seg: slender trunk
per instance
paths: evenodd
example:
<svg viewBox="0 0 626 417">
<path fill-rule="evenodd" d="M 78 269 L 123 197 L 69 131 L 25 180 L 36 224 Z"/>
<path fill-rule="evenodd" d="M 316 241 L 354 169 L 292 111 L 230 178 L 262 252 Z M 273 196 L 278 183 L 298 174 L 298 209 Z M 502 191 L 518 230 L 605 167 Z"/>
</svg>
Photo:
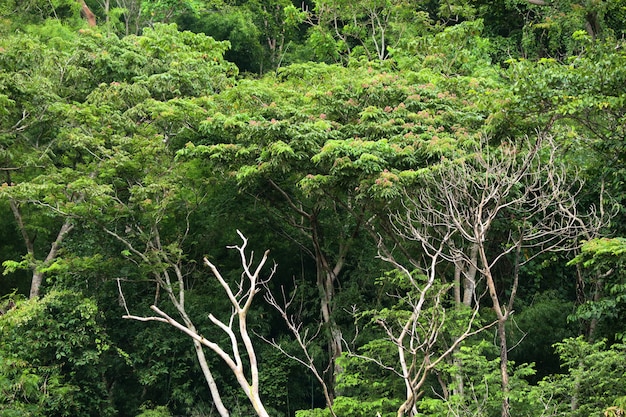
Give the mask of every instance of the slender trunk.
<svg viewBox="0 0 626 417">
<path fill-rule="evenodd" d="M 39 296 L 40 292 L 40 288 L 43 281 L 43 279 L 44 273 L 40 271 L 35 270 L 32 277 L 30 289 L 29 298 L 35 298 Z"/>
<path fill-rule="evenodd" d="M 330 336 L 328 341 L 329 357 L 329 365 L 330 375 L 328 376 L 329 388 L 329 398 L 331 402 L 328 406 L 332 406 L 335 396 L 335 385 L 337 377 L 341 372 L 341 370 L 337 363 L 337 359 L 342 355 L 342 332 L 336 324 L 332 315 L 332 304 L 334 297 L 334 287 L 335 277 L 333 273 L 325 270 L 321 265 L 318 268 L 318 287 L 320 294 L 320 306 L 323 323 L 328 329 Z"/>
<path fill-rule="evenodd" d="M 508 361 L 508 350 L 506 336 L 506 328 L 507 314 L 497 321 L 497 330 L 500 346 L 500 367 L 502 390 L 502 404 L 501 417 L 510 417 L 509 386 Z"/>
<path fill-rule="evenodd" d="M 89 25 L 89 26 L 94 27 L 97 25 L 96 22 L 96 17 L 95 15 L 87 5 L 84 0 L 79 0 L 79 2 L 81 6 L 81 12 L 82 16 L 86 19 Z"/>
<path fill-rule="evenodd" d="M 30 287 L 29 298 L 37 298 L 40 294 L 40 289 L 45 273 L 39 270 L 36 260 L 33 240 L 28 233 L 25 226 L 19 204 L 11 199 L 10 206 L 25 244 L 28 255 L 32 258 L 33 265 L 31 266 L 33 274 Z M 56 238 L 51 245 L 50 249 L 44 261 L 44 265 L 46 265 L 56 258 L 62 242 L 65 237 L 74 227 L 71 223 L 69 219 L 66 219 L 59 231 Z"/>
<path fill-rule="evenodd" d="M 221 417 L 229 417 L 229 413 L 223 403 L 216 383 L 213 377 L 211 372 L 203 350 L 202 344 L 198 341 L 194 339 L 194 345 L 199 363 L 205 377 L 205 379 L 210 390 L 214 404 L 218 412 Z"/>
<path fill-rule="evenodd" d="M 497 318 L 497 333 L 500 345 L 500 366 L 502 395 L 503 393 L 501 417 L 510 417 L 510 407 L 508 394 L 509 390 L 508 359 L 508 350 L 506 338 L 506 324 L 509 314 L 505 307 L 500 305 L 500 300 L 497 293 L 495 283 L 486 254 L 484 245 L 479 245 L 478 251 L 483 268 L 482 273 L 485 278 L 491 300 L 493 304 L 493 309 Z"/>
<path fill-rule="evenodd" d="M 462 305 L 461 286 L 461 277 L 463 273 L 464 265 L 463 258 L 459 256 L 455 261 L 454 286 L 454 296 L 456 308 L 461 309 L 464 304 L 465 298 L 463 295 L 463 303 Z M 457 394 L 463 396 L 464 389 L 462 371 L 461 372 L 462 362 L 458 359 L 457 355 L 459 348 L 454 350 L 452 357 L 452 362 L 456 371 L 453 377 L 455 379 L 456 383 L 452 390 L 453 394 Z M 448 399 L 447 393 L 444 394 L 444 399 Z M 466 288 L 463 294 L 468 293 Z"/>
<path fill-rule="evenodd" d="M 581 381 L 581 373 L 577 372 L 576 378 L 574 382 L 573 391 L 571 394 L 570 406 L 570 410 L 573 412 L 577 410 L 579 406 L 580 387 Z M 583 358 L 581 357 L 578 364 L 579 368 L 582 368 L 583 364 Z"/>
<path fill-rule="evenodd" d="M 404 347 L 404 339 L 411 328 L 414 322 L 417 318 L 415 313 L 413 313 L 410 320 L 407 321 L 404 326 L 402 331 L 395 342 L 398 350 L 398 357 L 403 379 L 405 383 L 406 395 L 406 399 L 402 405 L 399 408 L 397 412 L 397 417 L 411 417 L 416 413 L 415 405 L 416 399 L 410 371 L 410 365 L 407 361 L 406 356 L 406 351 Z"/>
<path fill-rule="evenodd" d="M 461 278 L 463 267 L 463 260 L 459 255 L 454 262 L 455 269 L 454 274 L 454 281 L 453 288 L 455 304 L 460 309 L 462 297 L 461 293 Z"/>
<path fill-rule="evenodd" d="M 470 251 L 470 263 L 464 263 L 462 255 L 455 263 L 455 301 L 457 306 L 471 307 L 475 292 L 476 285 L 476 281 L 478 253 L 478 244 L 473 244 Z M 455 378 L 456 384 L 453 390 L 453 394 L 463 397 L 464 393 L 464 383 L 462 369 L 462 361 L 457 357 L 460 347 L 456 347 L 452 356 L 452 362 L 456 370 Z M 463 290 L 461 296 L 461 277 Z"/>
<path fill-rule="evenodd" d="M 594 290 L 593 298 L 593 302 L 596 303 L 600 301 L 602 297 L 603 289 L 603 279 L 597 279 Z M 593 341 L 596 331 L 598 325 L 598 321 L 597 317 L 593 317 L 590 321 L 588 327 L 588 334 L 587 336 L 588 340 Z"/>
<path fill-rule="evenodd" d="M 73 228 L 73 225 L 69 223 L 69 219 L 67 219 L 61 227 L 55 240 L 52 244 L 48 254 L 44 261 L 44 265 L 48 264 L 55 259 L 58 253 L 61 244 L 66 234 L 70 232 Z M 36 265 L 34 268 L 29 297 L 32 298 L 38 297 L 40 294 L 40 287 L 43 281 L 44 273 L 38 270 Z"/>
<path fill-rule="evenodd" d="M 464 277 L 463 304 L 468 307 L 470 307 L 474 298 L 476 285 L 476 281 L 478 253 L 478 244 L 473 244 L 470 254 L 470 262 L 467 273 Z"/>
<path fill-rule="evenodd" d="M 169 273 L 166 271 L 161 274 L 155 274 L 158 284 L 157 288 L 163 286 L 170 300 L 177 310 L 187 328 L 194 334 L 198 334 L 197 330 L 191 319 L 187 313 L 185 307 L 185 285 L 183 273 L 176 263 L 171 263 L 177 278 L 179 286 L 178 291 L 178 298 L 174 292 Z M 218 387 L 212 374 L 204 352 L 202 343 L 194 337 L 193 342 L 198 361 L 210 391 L 213 402 L 220 416 L 221 417 L 230 417 L 230 413 L 224 405 Z M 161 248 L 160 237 L 157 229 L 155 229 L 156 241 L 155 247 Z"/>
</svg>

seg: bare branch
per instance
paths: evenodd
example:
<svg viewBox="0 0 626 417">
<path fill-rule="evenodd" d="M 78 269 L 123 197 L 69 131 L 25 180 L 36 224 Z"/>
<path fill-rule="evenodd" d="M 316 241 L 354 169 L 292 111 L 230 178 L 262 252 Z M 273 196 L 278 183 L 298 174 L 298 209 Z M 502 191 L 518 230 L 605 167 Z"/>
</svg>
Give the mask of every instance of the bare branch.
<svg viewBox="0 0 626 417">
<path fill-rule="evenodd" d="M 333 403 L 330 390 L 323 376 L 324 372 L 320 372 L 314 361 L 309 348 L 312 342 L 317 338 L 321 331 L 322 327 L 321 322 L 317 327 L 316 331 L 310 336 L 307 329 L 302 331 L 303 323 L 296 320 L 294 316 L 288 313 L 288 309 L 292 304 L 295 298 L 297 287 L 294 282 L 294 293 L 288 298 L 282 285 L 281 290 L 282 300 L 279 302 L 271 291 L 266 286 L 265 300 L 280 314 L 288 328 L 293 335 L 305 359 L 300 358 L 285 351 L 280 344 L 274 340 L 262 339 L 289 358 L 301 364 L 310 370 L 320 385 L 324 394 L 327 406 L 332 416 L 337 417 L 332 407 Z"/>
<path fill-rule="evenodd" d="M 427 257 L 453 263 L 455 268 L 470 267 L 467 272 L 455 272 L 469 281 L 466 289 L 474 291 L 476 287 L 475 272 L 484 280 L 496 315 L 501 357 L 501 373 L 504 396 L 503 415 L 508 415 L 508 379 L 506 334 L 505 324 L 512 312 L 518 283 L 520 266 L 532 259 L 548 252 L 573 250 L 579 246 L 581 238 L 587 239 L 598 234 L 611 216 L 605 216 L 601 201 L 600 216 L 592 206 L 586 214 L 581 214 L 576 200 L 584 184 L 575 176 L 569 179 L 565 168 L 558 164 L 557 148 L 552 138 L 539 132 L 535 141 L 528 139 L 521 143 L 503 143 L 498 148 L 489 147 L 486 141 L 470 155 L 458 160 L 444 162 L 422 177 L 419 186 L 406 191 L 402 211 L 390 215 L 393 230 L 407 240 L 419 242 Z M 513 259 L 514 277 L 506 303 L 501 302 L 494 275 L 498 262 L 514 253 Z M 402 339 L 416 322 L 407 323 L 396 339 L 398 346 L 403 346 Z M 410 412 L 408 407 L 413 401 L 414 389 L 408 396 L 403 412 Z M 430 340 L 436 340 L 439 330 L 431 326 L 430 333 Z M 423 339 L 415 347 L 422 350 L 429 345 L 429 340 Z M 509 226 L 505 233 L 494 228 L 496 224 Z M 404 350 L 399 349 L 400 363 L 404 366 Z M 427 269 L 429 276 L 437 264 L 432 264 Z M 391 262 L 406 274 L 407 268 Z M 424 364 L 423 369 L 429 369 L 434 360 Z M 411 383 L 412 388 L 419 381 L 414 378 Z M 420 307 L 419 303 L 414 306 L 414 312 Z M 460 294 L 454 298 L 461 300 Z"/>
<path fill-rule="evenodd" d="M 260 286 L 265 284 L 276 272 L 276 264 L 271 268 L 268 279 L 263 280 L 259 278 L 270 252 L 266 251 L 261 261 L 253 268 L 253 254 L 246 254 L 247 239 L 241 232 L 237 231 L 243 242 L 241 246 L 229 246 L 239 252 L 242 267 L 244 271 L 239 286 L 240 291 L 235 294 L 216 266 L 204 257 L 204 262 L 211 270 L 213 274 L 224 290 L 232 306 L 233 311 L 227 324 L 213 315 L 209 315 L 210 321 L 227 335 L 230 341 L 230 353 L 216 343 L 199 334 L 185 308 L 185 284 L 184 274 L 180 265 L 181 257 L 175 250 L 173 258 L 162 246 L 158 230 L 155 224 L 151 234 L 151 238 L 147 243 L 147 248 L 158 253 L 159 268 L 153 272 L 159 285 L 168 295 L 171 302 L 182 319 L 182 323 L 173 318 L 155 305 L 150 307 L 158 316 L 142 317 L 129 314 L 118 279 L 118 284 L 126 313 L 125 318 L 141 321 L 157 321 L 167 323 L 183 332 L 193 340 L 201 367 L 204 373 L 221 416 L 228 416 L 228 412 L 221 402 L 220 397 L 201 346 L 206 346 L 220 357 L 227 364 L 258 415 L 262 417 L 270 417 L 262 404 L 259 393 L 259 382 L 258 363 L 253 343 L 248 332 L 246 319 L 254 297 L 258 292 Z M 135 248 L 132 243 L 115 232 L 107 230 L 107 232 L 124 243 L 130 252 L 148 264 L 152 264 L 152 259 Z M 245 362 L 239 347 L 240 340 L 243 344 L 247 356 L 250 381 L 245 374 Z M 236 319 L 238 323 L 238 331 L 234 331 L 233 324 Z M 174 288 L 174 278 L 178 288 L 177 295 Z M 175 278 L 170 276 L 170 271 L 174 272 Z M 246 287 L 244 278 L 248 280 Z M 165 263 L 165 269 L 161 264 Z"/>
</svg>

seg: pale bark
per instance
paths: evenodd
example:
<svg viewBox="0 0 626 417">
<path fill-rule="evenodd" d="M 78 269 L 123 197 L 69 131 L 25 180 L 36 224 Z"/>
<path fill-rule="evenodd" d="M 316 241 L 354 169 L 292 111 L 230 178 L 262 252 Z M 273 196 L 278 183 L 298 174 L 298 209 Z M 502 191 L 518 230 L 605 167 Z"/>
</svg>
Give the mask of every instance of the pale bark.
<svg viewBox="0 0 626 417">
<path fill-rule="evenodd" d="M 556 147 L 550 138 L 540 134 L 534 143 L 528 142 L 524 153 L 518 153 L 518 144 L 504 144 L 495 150 L 487 146 L 477 149 L 473 156 L 459 162 L 446 162 L 411 193 L 407 193 L 405 201 L 406 212 L 392 215 L 397 233 L 405 238 L 420 242 L 427 254 L 438 253 L 441 258 L 453 264 L 457 270 L 465 271 L 464 265 L 469 265 L 466 275 L 463 304 L 470 306 L 478 277 L 484 281 L 497 319 L 497 336 L 500 349 L 500 370 L 503 395 L 501 416 L 510 417 L 509 390 L 508 350 L 506 340 L 506 324 L 512 313 L 518 284 L 519 266 L 546 252 L 571 250 L 579 245 L 580 240 L 595 235 L 607 219 L 602 212 L 599 217 L 593 208 L 585 215 L 579 214 L 576 201 L 582 185 L 576 179 L 568 181 L 565 171 L 555 160 Z M 515 254 L 513 282 L 507 291 L 498 287 L 495 267 L 504 257 Z M 496 237 L 491 234 L 494 220 L 509 216 L 513 226 L 507 235 Z M 446 237 L 452 230 L 456 235 L 455 243 L 465 242 L 465 247 L 448 246 L 448 250 L 442 250 Z M 495 252 L 487 244 L 495 238 L 501 241 L 500 250 Z M 507 300 L 502 300 L 500 293 L 509 292 Z M 525 255 L 523 260 L 520 255 L 523 248 Z M 540 150 L 548 152 L 539 156 Z"/>
<path fill-rule="evenodd" d="M 479 309 L 478 302 L 472 308 L 472 313 L 464 329 L 454 336 L 449 347 L 441 352 L 435 348 L 446 320 L 445 310 L 441 303 L 445 289 L 436 289 L 435 285 L 439 272 L 437 267 L 444 257 L 444 253 L 449 244 L 450 238 L 456 233 L 451 227 L 442 236 L 437 247 L 428 246 L 425 242 L 421 242 L 427 259 L 427 264 L 420 267 L 416 261 L 412 260 L 408 268 L 396 260 L 391 252 L 381 242 L 379 246 L 379 256 L 404 274 L 419 295 L 416 300 L 405 297 L 405 302 L 412 307 L 411 314 L 398 331 L 394 329 L 394 322 L 386 322 L 383 317 L 377 321 L 384 329 L 389 339 L 397 348 L 398 370 L 392 365 L 385 368 L 394 370 L 403 380 L 405 387 L 405 400 L 397 411 L 397 417 L 412 417 L 417 415 L 416 403 L 423 393 L 422 389 L 433 369 L 455 352 L 465 339 L 495 324 L 491 323 L 478 329 L 473 328 Z M 424 284 L 415 280 L 411 271 L 416 268 L 427 276 L 427 280 Z M 429 311 L 437 313 L 424 318 L 428 324 L 425 328 L 417 322 Z"/>
<path fill-rule="evenodd" d="M 314 208 L 308 211 L 294 201 L 289 194 L 273 181 L 269 180 L 270 185 L 283 196 L 288 205 L 296 215 L 300 217 L 300 222 L 290 221 L 291 225 L 302 231 L 312 246 L 300 245 L 307 254 L 315 261 L 316 269 L 316 280 L 320 301 L 320 315 L 325 327 L 329 333 L 328 341 L 329 363 L 327 369 L 330 373 L 327 377 L 328 382 L 327 386 L 330 402 L 326 404 L 331 410 L 335 395 L 334 388 L 337 377 L 341 374 L 342 370 L 336 362 L 343 352 L 343 333 L 334 320 L 333 307 L 335 296 L 335 289 L 340 275 L 344 267 L 346 258 L 352 247 L 352 243 L 363 224 L 364 212 L 355 213 L 356 224 L 347 236 L 335 237 L 339 242 L 338 250 L 334 253 L 330 254 L 324 249 L 325 243 L 323 239 L 323 227 L 319 221 L 320 209 Z"/>
<path fill-rule="evenodd" d="M 284 288 L 281 288 L 282 292 L 282 301 L 279 302 L 271 291 L 266 287 L 267 292 L 264 298 L 267 302 L 279 312 L 285 323 L 295 338 L 300 348 L 304 358 L 288 353 L 281 345 L 274 340 L 263 339 L 291 359 L 296 361 L 304 366 L 310 371 L 321 386 L 330 415 L 336 417 L 333 407 L 333 401 L 332 392 L 323 376 L 323 372 L 318 369 L 312 356 L 309 347 L 313 341 L 317 339 L 322 328 L 321 323 L 314 334 L 310 335 L 308 330 L 303 330 L 303 326 L 301 322 L 297 320 L 288 312 L 290 307 L 293 302 L 297 289 L 297 285 L 294 285 L 293 295 L 289 300 L 285 293 Z"/>
<path fill-rule="evenodd" d="M 244 272 L 238 285 L 238 292 L 234 293 L 215 265 L 205 258 L 204 263 L 209 267 L 226 294 L 233 308 L 233 312 L 228 322 L 224 322 L 213 315 L 209 314 L 210 321 L 227 335 L 230 342 L 230 349 L 226 349 L 199 334 L 185 309 L 185 289 L 184 276 L 177 262 L 170 261 L 167 253 L 162 247 L 156 230 L 150 247 L 161 251 L 161 261 L 165 261 L 170 269 L 174 271 L 178 289 L 176 294 L 169 271 L 155 272 L 155 277 L 160 286 L 166 293 L 182 319 L 182 323 L 170 316 L 155 305 L 150 308 L 158 315 L 145 317 L 132 315 L 128 311 L 124 318 L 142 321 L 157 321 L 167 323 L 191 337 L 194 342 L 198 359 L 212 394 L 215 405 L 221 417 L 226 417 L 230 414 L 223 404 L 216 384 L 212 376 L 202 348 L 207 347 L 221 358 L 231 370 L 242 390 L 248 398 L 257 415 L 261 417 L 269 417 L 260 397 L 260 384 L 257 358 L 253 343 L 247 328 L 247 315 L 250 309 L 255 295 L 264 283 L 259 277 L 267 261 L 269 252 L 267 250 L 255 269 L 251 269 L 254 254 L 246 255 L 247 240 L 238 230 L 237 232 L 243 241 L 243 245 L 229 247 L 239 251 Z M 127 240 L 111 230 L 106 231 L 126 244 L 129 250 L 145 262 L 150 263 L 150 259 L 143 253 L 139 251 Z M 242 343 L 249 363 L 246 370 L 243 354 L 239 348 L 240 342 Z M 275 273 L 276 266 L 274 265 L 267 280 Z M 237 331 L 233 326 L 236 320 L 238 324 Z M 248 379 L 246 371 L 250 374 Z"/>
<path fill-rule="evenodd" d="M 40 294 L 40 288 L 44 278 L 44 273 L 38 263 L 36 257 L 33 240 L 28 233 L 23 218 L 19 205 L 16 201 L 10 199 L 10 206 L 18 227 L 22 236 L 25 245 L 32 262 L 31 268 L 32 272 L 32 276 L 29 295 L 29 298 L 37 298 Z M 74 227 L 69 218 L 67 218 L 60 228 L 54 241 L 52 242 L 48 253 L 43 261 L 43 266 L 47 265 L 57 257 L 60 247 L 64 238 Z"/>
</svg>

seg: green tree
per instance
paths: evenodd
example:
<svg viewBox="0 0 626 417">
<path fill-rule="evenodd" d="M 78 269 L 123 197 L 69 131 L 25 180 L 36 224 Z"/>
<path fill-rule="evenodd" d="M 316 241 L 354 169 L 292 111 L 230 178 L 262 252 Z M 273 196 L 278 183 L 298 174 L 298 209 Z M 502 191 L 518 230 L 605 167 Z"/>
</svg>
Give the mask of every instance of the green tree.
<svg viewBox="0 0 626 417">
<path fill-rule="evenodd" d="M 332 57 L 341 54 L 351 55 L 354 51 L 356 57 L 363 55 L 370 60 L 376 59 L 381 60 L 388 58 L 390 49 L 395 48 L 403 39 L 422 32 L 429 24 L 429 18 L 426 12 L 417 10 L 411 3 L 403 0 L 369 0 L 361 1 L 321 0 L 315 2 L 315 6 L 309 13 L 308 21 L 313 25 L 311 32 L 311 42 L 319 51 L 323 50 Z M 322 49 L 318 47 L 328 45 Z"/>
<path fill-rule="evenodd" d="M 8 23 L 14 27 L 32 24 L 40 24 L 49 19 L 59 19 L 77 26 L 81 26 L 81 19 L 80 15 L 82 2 L 75 0 L 58 0 L 52 1 L 30 0 L 25 1 L 7 0 L 0 7 L 0 17 L 8 20 L 2 23 Z"/>
<path fill-rule="evenodd" d="M 336 321 L 335 291 L 356 244 L 364 241 L 358 235 L 373 225 L 371 221 L 383 206 L 400 195 L 402 176 L 442 158 L 454 156 L 461 144 L 473 141 L 483 119 L 480 108 L 471 102 L 475 92 L 491 88 L 490 81 L 470 77 L 451 81 L 430 72 L 398 72 L 368 64 L 346 68 L 338 66 L 303 64 L 282 69 L 259 82 L 245 81 L 216 97 L 217 111 L 198 127 L 204 137 L 179 152 L 179 157 L 198 158 L 221 174 L 236 179 L 241 189 L 263 203 L 272 221 L 268 226 L 295 243 L 314 261 L 315 281 L 320 297 L 320 314 L 330 336 L 329 352 L 332 364 L 341 354 L 341 330 Z M 341 370 L 332 365 L 335 375 Z"/>
<path fill-rule="evenodd" d="M 623 396 L 623 383 L 624 375 L 623 364 L 624 346 L 620 344 L 613 345 L 607 348 L 605 341 L 599 341 L 594 343 L 586 342 L 583 337 L 566 339 L 555 345 L 557 351 L 567 372 L 547 378 L 538 388 L 545 391 L 545 397 L 553 399 L 550 403 L 552 413 L 565 413 L 572 416 L 579 416 L 602 415 L 606 409 L 610 408 L 617 399 Z"/>
<path fill-rule="evenodd" d="M 22 261 L 5 263 L 7 273 L 20 267 L 32 270 L 31 297 L 39 295 L 44 274 L 55 266 L 63 240 L 74 229 L 76 220 L 97 212 L 103 196 L 118 186 L 114 173 L 119 166 L 131 167 L 136 171 L 143 155 L 133 155 L 140 143 L 148 147 L 154 140 L 174 144 L 186 141 L 185 135 L 190 135 L 190 120 L 204 115 L 203 101 L 187 101 L 180 98 L 199 96 L 229 86 L 236 68 L 222 60 L 222 55 L 227 46 L 203 35 L 178 32 L 175 25 L 159 26 L 145 31 L 145 36 L 120 39 L 87 31 L 76 35 L 51 23 L 51 28 L 61 30 L 58 36 L 17 35 L 4 40 L 5 50 L 1 58 L 5 71 L 0 82 L 1 90 L 9 106 L 4 114 L 1 139 L 4 182 L 0 190 L 0 196 L 8 203 L 27 252 Z"/>
<path fill-rule="evenodd" d="M 577 310 L 573 317 L 586 323 L 586 333 L 590 340 L 595 340 L 605 337 L 614 340 L 623 341 L 626 336 L 626 330 L 621 324 L 625 313 L 626 285 L 621 267 L 626 247 L 626 242 L 624 238 L 605 238 L 590 240 L 584 243 L 578 256 L 569 263 L 581 266 L 585 270 L 590 293 L 585 296 L 585 301 L 577 307 Z"/>
<path fill-rule="evenodd" d="M 111 416 L 116 414 L 108 393 L 107 381 L 110 376 L 107 371 L 109 359 L 116 354 L 102 325 L 101 316 L 94 301 L 74 292 L 52 291 L 42 298 L 19 302 L 17 307 L 0 316 L 0 336 L 3 342 L 0 348 L 0 412 L 3 416 L 23 415 L 36 416 L 54 415 L 65 416 L 81 415 L 90 416 Z"/>
</svg>

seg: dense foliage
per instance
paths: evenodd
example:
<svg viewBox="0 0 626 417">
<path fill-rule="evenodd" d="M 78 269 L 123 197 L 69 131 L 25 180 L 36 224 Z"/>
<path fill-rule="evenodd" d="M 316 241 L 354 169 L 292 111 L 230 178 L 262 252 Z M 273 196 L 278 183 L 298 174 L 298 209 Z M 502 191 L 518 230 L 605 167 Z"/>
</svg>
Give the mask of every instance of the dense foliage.
<svg viewBox="0 0 626 417">
<path fill-rule="evenodd" d="M 626 0 L 521 0 L 491 1 L 321 0 L 304 2 L 245 0 L 30 0 L 2 2 L 0 11 L 0 416 L 169 416 L 173 415 L 370 416 L 617 416 L 626 414 L 626 312 L 624 163 L 626 158 Z M 267 248 L 270 261 L 255 274 L 251 271 Z M 241 235 L 248 239 L 239 259 L 227 245 L 239 245 Z"/>
</svg>

